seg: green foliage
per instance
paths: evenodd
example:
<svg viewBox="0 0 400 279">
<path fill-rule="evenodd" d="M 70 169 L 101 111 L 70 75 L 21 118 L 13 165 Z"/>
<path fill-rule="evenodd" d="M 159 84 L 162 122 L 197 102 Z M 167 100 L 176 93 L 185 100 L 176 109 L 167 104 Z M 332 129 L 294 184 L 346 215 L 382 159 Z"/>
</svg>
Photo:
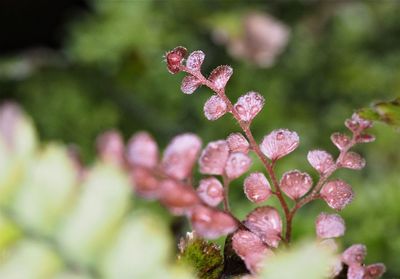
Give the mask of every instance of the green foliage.
<svg viewBox="0 0 400 279">
<path fill-rule="evenodd" d="M 395 100 L 388 102 L 378 102 L 372 105 L 371 108 L 365 108 L 360 110 L 360 115 L 365 118 L 371 120 L 375 121 L 379 121 L 387 124 L 396 128 L 400 128 L 400 98 L 396 98 Z"/>
</svg>

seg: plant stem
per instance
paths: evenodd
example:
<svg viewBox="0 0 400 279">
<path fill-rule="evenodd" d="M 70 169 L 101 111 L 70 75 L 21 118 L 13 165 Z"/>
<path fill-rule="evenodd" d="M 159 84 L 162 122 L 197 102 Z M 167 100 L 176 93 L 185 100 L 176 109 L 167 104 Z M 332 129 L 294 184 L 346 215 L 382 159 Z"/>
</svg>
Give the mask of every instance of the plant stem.
<svg viewBox="0 0 400 279">
<path fill-rule="evenodd" d="M 232 212 L 230 211 L 229 198 L 229 189 L 230 181 L 225 174 L 224 176 L 223 174 L 223 179 L 224 195 L 223 202 L 224 210 L 227 212 Z"/>
</svg>

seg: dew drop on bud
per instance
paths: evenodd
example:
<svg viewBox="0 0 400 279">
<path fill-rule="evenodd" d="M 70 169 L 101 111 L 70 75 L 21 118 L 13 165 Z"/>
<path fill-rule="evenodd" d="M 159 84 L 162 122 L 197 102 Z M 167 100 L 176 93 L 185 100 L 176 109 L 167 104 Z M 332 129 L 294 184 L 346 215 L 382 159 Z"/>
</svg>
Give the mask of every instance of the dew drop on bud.
<svg viewBox="0 0 400 279">
<path fill-rule="evenodd" d="M 234 179 L 239 177 L 243 174 L 248 171 L 250 167 L 252 162 L 249 156 L 243 153 L 239 152 L 235 152 L 230 154 L 226 163 L 225 170 L 226 176 L 230 179 Z"/>
<path fill-rule="evenodd" d="M 198 51 L 193 51 L 188 57 L 186 61 L 186 67 L 191 70 L 194 71 L 199 71 L 204 60 L 205 56 L 204 52 L 200 50 L 196 50 Z"/>
<path fill-rule="evenodd" d="M 354 265 L 361 265 L 363 262 L 366 256 L 367 252 L 366 246 L 362 244 L 354 244 L 348 248 L 341 254 L 342 262 L 349 266 Z"/>
<path fill-rule="evenodd" d="M 256 92 L 249 92 L 244 95 L 240 97 L 234 106 L 235 110 L 236 110 L 240 117 L 240 120 L 248 122 L 255 118 L 256 115 L 260 112 L 264 105 L 265 100 L 263 96 Z"/>
<path fill-rule="evenodd" d="M 268 199 L 272 194 L 271 188 L 269 183 L 267 179 L 263 173 L 258 172 L 254 172 L 249 175 L 244 181 L 244 191 L 248 199 L 253 202 L 256 203 L 262 202 Z"/>
<path fill-rule="evenodd" d="M 185 133 L 187 134 L 182 134 L 175 137 L 172 140 L 165 150 L 163 156 L 162 160 L 161 165 L 162 170 L 167 174 L 177 179 L 181 180 L 188 177 L 191 173 L 193 167 L 196 161 L 199 152 L 201 148 L 201 139 L 197 135 L 189 133 Z"/>
<path fill-rule="evenodd" d="M 203 150 L 199 159 L 200 172 L 204 174 L 218 175 L 222 175 L 224 172 L 226 164 L 229 154 L 229 149 L 227 144 L 225 140 L 217 140 L 219 141 L 214 141 L 207 144 L 206 148 Z"/>
<path fill-rule="evenodd" d="M 191 75 L 188 75 L 184 77 L 181 84 L 181 91 L 186 94 L 192 94 L 201 84 L 200 80 L 199 80 L 195 77 Z"/>
<path fill-rule="evenodd" d="M 313 150 L 308 152 L 307 159 L 313 168 L 317 170 L 320 174 L 324 174 L 326 173 L 331 169 L 335 167 L 335 163 L 333 158 L 332 155 L 327 152 L 323 150 Z"/>
<path fill-rule="evenodd" d="M 208 79 L 218 91 L 222 89 L 225 88 L 226 85 L 233 73 L 233 70 L 230 66 L 224 65 L 220 66 L 219 66 L 212 71 Z"/>
<path fill-rule="evenodd" d="M 207 204 L 214 207 L 218 205 L 223 199 L 224 195 L 224 191 L 223 187 L 221 183 L 217 178 L 213 177 L 211 177 L 200 180 L 199 185 L 198 189 L 197 187 L 197 192 L 200 198 Z"/>
<path fill-rule="evenodd" d="M 359 170 L 365 167 L 366 163 L 364 158 L 360 157 L 362 156 L 357 153 L 353 152 L 347 152 L 340 161 L 339 163 L 341 167 L 357 170 Z"/>
<path fill-rule="evenodd" d="M 126 156 L 128 163 L 132 166 L 141 166 L 150 168 L 154 168 L 158 163 L 159 153 L 157 144 L 150 134 L 146 132 L 138 132 L 132 136 L 128 143 L 126 152 Z"/>
<path fill-rule="evenodd" d="M 345 206 L 351 202 L 354 196 L 353 190 L 350 185 L 343 181 L 339 179 L 328 182 L 324 185 L 320 192 L 321 197 L 325 200 L 330 207 L 338 211 L 342 210 Z"/>
<path fill-rule="evenodd" d="M 384 264 L 382 263 L 374 263 L 376 264 L 372 264 L 365 267 L 365 272 L 366 278 L 364 279 L 375 279 L 379 278 L 386 272 L 386 268 Z"/>
<path fill-rule="evenodd" d="M 250 272 L 254 274 L 258 273 L 261 269 L 263 263 L 266 258 L 274 255 L 274 253 L 262 242 L 258 236 L 251 232 L 246 230 L 238 230 L 232 237 L 232 247 L 237 255 L 245 262 L 247 268 Z"/>
<path fill-rule="evenodd" d="M 227 111 L 227 106 L 225 102 L 218 96 L 216 95 L 212 95 L 206 102 L 204 106 L 204 114 L 207 119 L 213 121 L 218 119 L 224 115 Z"/>
<path fill-rule="evenodd" d="M 341 216 L 337 214 L 334 214 L 320 213 L 317 218 L 316 221 L 316 233 L 319 238 L 334 238 L 339 237 L 344 235 L 345 231 L 345 223 Z"/>
<path fill-rule="evenodd" d="M 165 57 L 166 57 L 167 66 L 168 70 L 171 74 L 175 74 L 179 72 L 180 72 L 180 66 L 183 60 L 187 53 L 187 49 L 181 46 L 179 46 L 166 53 Z"/>
<path fill-rule="evenodd" d="M 281 239 L 282 225 L 282 221 L 278 212 L 276 209 L 270 206 L 262 206 L 264 207 L 259 207 L 252 211 L 246 218 L 244 224 L 248 229 L 259 237 L 263 242 L 272 247 L 278 247 L 279 243 Z"/>
<path fill-rule="evenodd" d="M 97 138 L 96 143 L 97 149 L 100 156 L 103 161 L 108 162 L 113 164 L 122 165 L 124 162 L 124 156 L 125 148 L 124 144 L 123 139 L 120 133 L 114 130 L 110 130 L 102 134 Z"/>
<path fill-rule="evenodd" d="M 307 173 L 303 173 L 297 170 L 293 170 L 288 172 L 287 172 L 283 175 L 281 180 L 280 183 L 280 187 L 283 192 L 289 197 L 294 200 L 298 199 L 303 196 L 311 189 L 312 185 L 312 178 Z"/>
<path fill-rule="evenodd" d="M 347 135 L 339 133 L 333 133 L 331 136 L 331 140 L 340 151 L 346 148 L 350 142 L 352 140 Z"/>
<path fill-rule="evenodd" d="M 227 138 L 226 140 L 230 151 L 233 152 L 241 152 L 247 154 L 249 150 L 249 143 L 245 137 L 240 133 L 231 133 Z"/>
<path fill-rule="evenodd" d="M 265 136 L 260 146 L 261 151 L 271 160 L 276 160 L 292 152 L 298 147 L 299 143 L 299 138 L 296 132 L 290 131 L 286 129 L 279 129 L 273 131 L 269 134 Z"/>
</svg>

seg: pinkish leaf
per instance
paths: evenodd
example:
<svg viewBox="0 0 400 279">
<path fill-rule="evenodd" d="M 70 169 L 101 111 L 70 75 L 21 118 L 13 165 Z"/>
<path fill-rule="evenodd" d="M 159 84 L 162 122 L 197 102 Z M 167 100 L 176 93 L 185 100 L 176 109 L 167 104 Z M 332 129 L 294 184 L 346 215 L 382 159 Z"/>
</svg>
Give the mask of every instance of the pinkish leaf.
<svg viewBox="0 0 400 279">
<path fill-rule="evenodd" d="M 175 74 L 179 72 L 180 70 L 180 66 L 183 60 L 187 53 L 187 49 L 183 47 L 179 46 L 166 53 L 165 57 L 166 57 L 167 66 L 168 70 L 171 74 Z"/>
<path fill-rule="evenodd" d="M 354 113 L 351 118 L 352 119 L 347 119 L 345 122 L 345 126 L 354 133 L 358 133 L 362 131 L 371 127 L 372 127 L 373 123 L 373 122 L 362 118 L 356 113 Z"/>
<path fill-rule="evenodd" d="M 124 162 L 124 154 L 125 148 L 124 144 L 123 139 L 120 133 L 115 130 L 110 130 L 105 132 L 98 137 L 96 141 L 97 149 L 100 156 L 103 161 L 119 165 L 122 165 Z"/>
<path fill-rule="evenodd" d="M 347 135 L 339 133 L 333 133 L 331 136 L 331 140 L 340 151 L 345 149 L 347 147 L 351 140 Z"/>
<path fill-rule="evenodd" d="M 256 203 L 262 202 L 268 199 L 272 194 L 271 188 L 269 183 L 267 179 L 263 173 L 258 172 L 254 172 L 249 175 L 244 181 L 244 191 L 248 199 L 253 202 Z"/>
<path fill-rule="evenodd" d="M 376 139 L 374 135 L 368 134 L 363 134 L 359 135 L 356 139 L 357 143 L 369 143 L 375 141 L 375 139 Z"/>
<path fill-rule="evenodd" d="M 154 168 L 158 163 L 159 155 L 157 143 L 155 141 L 151 136 L 151 135 L 146 132 L 138 132 L 132 136 L 128 143 L 126 153 L 127 160 L 129 164 L 138 166 L 142 166 L 150 168 Z"/>
<path fill-rule="evenodd" d="M 335 163 L 333 158 L 332 155 L 327 152 L 323 150 L 313 150 L 308 152 L 307 158 L 312 167 L 317 170 L 320 174 L 324 174 L 331 170 L 335 167 Z"/>
<path fill-rule="evenodd" d="M 235 152 L 230 154 L 226 163 L 225 170 L 226 176 L 230 179 L 234 179 L 239 177 L 243 174 L 248 171 L 252 163 L 252 162 L 249 156 L 243 153 L 239 152 Z"/>
<path fill-rule="evenodd" d="M 339 237 L 344 235 L 345 229 L 345 225 L 344 221 L 339 214 L 334 214 L 320 213 L 317 218 L 316 221 L 316 233 L 319 238 L 334 238 Z"/>
<path fill-rule="evenodd" d="M 372 264 L 365 267 L 365 277 L 362 279 L 375 279 L 379 278 L 386 272 L 386 268 L 384 264 L 382 263 L 374 263 L 376 264 Z"/>
<path fill-rule="evenodd" d="M 201 148 L 201 139 L 197 135 L 189 133 L 185 133 L 187 134 L 182 134 L 175 137 L 172 140 L 165 150 L 164 153 L 161 165 L 162 170 L 168 175 L 177 179 L 181 180 L 188 177 L 191 173 L 193 167 L 196 161 L 199 152 Z"/>
<path fill-rule="evenodd" d="M 320 192 L 321 197 L 325 200 L 330 207 L 338 211 L 342 210 L 344 207 L 352 201 L 354 194 L 352 189 L 350 185 L 343 181 L 339 179 L 328 182 L 324 185 Z"/>
<path fill-rule="evenodd" d="M 166 179 L 161 182 L 160 187 L 160 193 L 159 197 L 161 203 L 169 209 L 172 214 L 177 215 L 189 214 L 192 208 L 197 205 L 201 203 L 195 191 L 190 187 L 171 179 Z"/>
<path fill-rule="evenodd" d="M 360 157 L 362 156 L 357 153 L 353 152 L 347 152 L 340 161 L 339 163 L 341 167 L 357 170 L 364 168 L 366 163 L 364 158 Z"/>
<path fill-rule="evenodd" d="M 259 207 L 252 211 L 246 218 L 244 224 L 249 230 L 255 234 L 265 243 L 270 246 L 275 248 L 278 247 L 279 243 L 281 239 L 282 225 L 282 221 L 278 212 L 276 209 L 270 206 L 262 206 L 264 207 Z"/>
<path fill-rule="evenodd" d="M 245 137 L 240 133 L 232 133 L 227 137 L 227 141 L 226 139 L 229 148 L 231 152 L 241 152 L 247 154 L 249 150 L 249 143 Z"/>
<path fill-rule="evenodd" d="M 367 252 L 366 246 L 362 244 L 354 244 L 345 250 L 342 254 L 341 258 L 343 263 L 344 263 L 349 266 L 356 265 L 361 265 L 363 262 L 366 256 Z"/>
<path fill-rule="evenodd" d="M 211 177 L 200 180 L 199 185 L 198 189 L 197 187 L 197 192 L 200 198 L 207 204 L 214 207 L 218 205 L 223 199 L 224 195 L 224 189 L 221 183 L 217 178 L 213 177 Z"/>
<path fill-rule="evenodd" d="M 213 85 L 215 89 L 220 90 L 224 88 L 229 80 L 233 73 L 233 69 L 229 66 L 225 65 L 221 65 L 223 66 L 219 66 L 212 71 L 208 79 Z"/>
<path fill-rule="evenodd" d="M 292 152 L 298 147 L 299 143 L 299 138 L 296 132 L 293 132 L 286 129 L 279 129 L 273 131 L 269 134 L 265 136 L 260 146 L 262 152 L 270 159 L 274 161 Z"/>
<path fill-rule="evenodd" d="M 263 96 L 256 92 L 251 91 L 240 97 L 234 106 L 235 110 L 236 110 L 240 117 L 240 120 L 248 122 L 255 118 L 256 115 L 260 112 L 264 105 L 265 100 Z"/>
<path fill-rule="evenodd" d="M 201 66 L 204 60 L 205 56 L 204 52 L 200 50 L 196 50 L 198 51 L 193 51 L 188 57 L 186 62 L 186 66 L 189 70 L 196 71 L 200 71 Z"/>
<path fill-rule="evenodd" d="M 313 184 L 312 179 L 307 173 L 303 173 L 297 170 L 294 170 L 287 172 L 283 175 L 281 180 L 280 183 L 280 187 L 285 194 L 289 197 L 294 200 L 298 199 L 303 196 L 311 189 L 312 185 Z"/>
<path fill-rule="evenodd" d="M 160 183 L 158 179 L 147 169 L 140 166 L 137 166 L 131 170 L 131 178 L 133 182 L 134 187 L 137 194 L 145 198 L 152 199 L 158 198 L 160 193 Z"/>
<path fill-rule="evenodd" d="M 257 235 L 249 231 L 243 230 L 239 230 L 232 236 L 232 247 L 236 253 L 245 263 L 247 268 L 250 272 L 254 274 L 258 273 L 261 269 L 265 258 L 275 255 L 260 239 Z"/>
<path fill-rule="evenodd" d="M 191 75 L 188 75 L 184 77 L 181 84 L 181 91 L 186 94 L 192 94 L 201 84 L 200 80 L 195 77 Z"/>
<path fill-rule="evenodd" d="M 364 266 L 356 265 L 351 265 L 348 267 L 347 278 L 348 279 L 364 279 L 365 277 L 365 273 L 366 271 Z"/>
<path fill-rule="evenodd" d="M 213 121 L 218 119 L 224 115 L 227 111 L 227 106 L 225 102 L 218 96 L 217 95 L 213 95 L 208 99 L 204 105 L 204 114 L 207 119 Z"/>
<path fill-rule="evenodd" d="M 204 174 L 221 175 L 223 174 L 229 154 L 229 149 L 227 144 L 225 140 L 214 141 L 209 143 L 204 150 L 203 150 L 199 159 L 200 172 Z"/>
<path fill-rule="evenodd" d="M 193 228 L 198 235 L 205 238 L 210 239 L 214 239 L 224 235 L 234 232 L 237 228 L 238 224 L 231 216 L 225 213 L 205 206 L 199 205 L 194 208 L 191 215 L 191 220 Z"/>
</svg>

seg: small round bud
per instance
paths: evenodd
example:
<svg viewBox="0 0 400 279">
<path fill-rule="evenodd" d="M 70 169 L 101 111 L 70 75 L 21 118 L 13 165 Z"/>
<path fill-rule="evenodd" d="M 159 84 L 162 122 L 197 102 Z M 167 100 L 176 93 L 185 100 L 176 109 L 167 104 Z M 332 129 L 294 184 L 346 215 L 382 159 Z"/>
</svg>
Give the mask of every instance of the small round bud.
<svg viewBox="0 0 400 279">
<path fill-rule="evenodd" d="M 227 106 L 225 102 L 218 96 L 216 95 L 212 95 L 206 102 L 204 106 L 204 114 L 207 119 L 213 121 L 218 119 L 224 115 L 227 111 Z"/>
<path fill-rule="evenodd" d="M 204 174 L 218 175 L 222 175 L 224 172 L 226 164 L 229 154 L 229 149 L 226 141 L 222 140 L 217 140 L 219 141 L 214 141 L 207 144 L 206 148 L 203 150 L 199 159 L 200 172 Z"/>
<path fill-rule="evenodd" d="M 269 183 L 267 179 L 263 173 L 258 172 L 254 172 L 249 175 L 244 181 L 244 191 L 246 195 L 249 200 L 255 203 L 259 203 L 264 201 L 268 199 L 272 194 L 271 188 Z"/>
<path fill-rule="evenodd" d="M 272 160 L 276 160 L 292 152 L 298 147 L 299 143 L 299 138 L 296 132 L 293 132 L 286 129 L 279 129 L 273 131 L 269 134 L 265 136 L 260 146 L 261 150 L 268 158 Z"/>
<path fill-rule="evenodd" d="M 357 170 L 359 170 L 365 167 L 366 163 L 365 159 L 361 157 L 358 153 L 352 152 L 347 152 L 340 161 L 339 163 L 341 167 Z"/>
<path fill-rule="evenodd" d="M 260 112 L 264 105 L 265 100 L 263 96 L 256 92 L 249 92 L 244 95 L 240 97 L 234 106 L 234 107 L 236 111 L 239 115 L 240 116 L 240 120 L 248 122 L 254 119 L 256 115 Z"/>
<path fill-rule="evenodd" d="M 272 247 L 278 247 L 279 243 L 281 239 L 282 225 L 282 221 L 278 212 L 276 209 L 270 206 L 262 206 L 264 207 L 259 207 L 252 211 L 246 218 L 244 224 L 248 229 L 259 237 L 263 242 Z"/>
<path fill-rule="evenodd" d="M 181 84 L 181 91 L 186 94 L 192 94 L 201 84 L 200 80 L 199 80 L 195 77 L 191 75 L 188 75 L 184 77 Z"/>
<path fill-rule="evenodd" d="M 362 131 L 371 127 L 372 127 L 373 123 L 373 122 L 362 118 L 356 113 L 354 113 L 351 118 L 352 119 L 347 119 L 345 122 L 345 126 L 354 133 L 358 133 Z"/>
<path fill-rule="evenodd" d="M 187 134 L 182 134 L 175 137 L 172 140 L 165 150 L 164 153 L 161 165 L 162 170 L 167 174 L 177 179 L 181 180 L 189 176 L 193 167 L 195 163 L 199 152 L 201 148 L 201 139 L 197 135 L 189 133 L 185 133 Z"/>
<path fill-rule="evenodd" d="M 135 189 L 135 192 L 139 195 L 145 198 L 152 199 L 159 198 L 160 190 L 160 183 L 158 179 L 147 169 L 140 166 L 137 166 L 131 170 L 131 179 L 133 180 L 133 184 Z"/>
<path fill-rule="evenodd" d="M 230 179 L 234 179 L 239 177 L 243 174 L 248 171 L 250 167 L 252 162 L 249 156 L 243 153 L 237 152 L 233 153 L 231 153 L 228 158 L 225 168 L 225 172 L 228 178 Z"/>
<path fill-rule="evenodd" d="M 365 271 L 366 271 L 364 266 L 356 265 L 351 265 L 348 267 L 347 278 L 348 279 L 365 279 Z"/>
<path fill-rule="evenodd" d="M 356 265 L 361 265 L 363 262 L 366 256 L 367 252 L 366 246 L 362 244 L 354 244 L 345 250 L 342 254 L 341 259 L 342 257 L 342 262 L 349 266 Z"/>
<path fill-rule="evenodd" d="M 200 198 L 207 204 L 214 207 L 218 205 L 223 199 L 224 195 L 224 191 L 223 187 L 221 183 L 217 178 L 213 177 L 211 177 L 204 179 L 200 180 L 199 185 L 198 189 L 197 187 L 197 192 Z"/>
<path fill-rule="evenodd" d="M 319 238 L 334 238 L 339 237 L 344 235 L 345 229 L 345 225 L 344 221 L 341 217 L 341 216 L 337 214 L 334 214 L 320 213 L 316 220 L 316 233 Z"/>
<path fill-rule="evenodd" d="M 293 170 L 288 172 L 287 172 L 283 175 L 281 180 L 280 183 L 280 187 L 285 194 L 289 197 L 294 200 L 298 199 L 305 195 L 311 188 L 312 186 L 312 179 L 307 173 L 303 173 L 297 170 Z"/>
<path fill-rule="evenodd" d="M 196 50 L 198 51 L 193 51 L 188 57 L 186 61 L 186 67 L 191 70 L 194 71 L 200 71 L 201 66 L 204 60 L 205 56 L 204 52 L 200 50 Z"/>
<path fill-rule="evenodd" d="M 365 267 L 365 277 L 362 279 L 375 279 L 379 278 L 386 272 L 386 268 L 384 264 L 382 263 L 374 263 L 376 264 L 372 264 Z"/>
<path fill-rule="evenodd" d="M 187 53 L 187 52 L 186 48 L 179 46 L 166 53 L 165 57 L 166 57 L 167 66 L 168 70 L 171 74 L 175 74 L 179 72 L 180 70 L 180 66 L 183 60 Z"/>
<path fill-rule="evenodd" d="M 224 65 L 220 66 L 219 66 L 212 71 L 208 79 L 218 91 L 222 89 L 225 88 L 226 85 L 233 73 L 233 70 L 230 66 Z"/>
<path fill-rule="evenodd" d="M 320 192 L 321 197 L 325 200 L 330 207 L 338 211 L 342 210 L 344 207 L 352 201 L 354 194 L 352 189 L 350 185 L 343 181 L 339 179 L 328 182 L 324 185 Z"/>
<path fill-rule="evenodd" d="M 249 143 L 245 137 L 240 133 L 231 133 L 226 140 L 229 148 L 231 152 L 241 152 L 247 154 L 249 150 Z"/>
<path fill-rule="evenodd" d="M 376 139 L 374 135 L 368 134 L 362 134 L 358 136 L 357 137 L 356 139 L 357 143 L 369 143 L 375 141 L 375 139 Z"/>
<path fill-rule="evenodd" d="M 128 143 L 126 153 L 127 162 L 133 166 L 142 166 L 150 168 L 154 168 L 158 163 L 159 154 L 158 153 L 158 148 L 157 144 L 150 134 L 146 132 L 138 132 L 132 136 Z"/>
<path fill-rule="evenodd" d="M 324 174 L 331 170 L 335 167 L 335 163 L 333 158 L 332 155 L 327 152 L 323 150 L 313 150 L 308 152 L 307 159 L 313 168 L 317 170 L 320 174 Z"/>
<path fill-rule="evenodd" d="M 347 135 L 339 133 L 333 133 L 331 136 L 331 140 L 340 151 L 346 148 L 350 142 L 352 140 Z"/>
<path fill-rule="evenodd" d="M 123 139 L 120 133 L 114 130 L 110 130 L 102 134 L 97 138 L 96 143 L 98 152 L 100 156 L 103 161 L 119 165 L 122 165 L 124 162 L 124 152 L 125 148 L 124 144 Z"/>
</svg>

